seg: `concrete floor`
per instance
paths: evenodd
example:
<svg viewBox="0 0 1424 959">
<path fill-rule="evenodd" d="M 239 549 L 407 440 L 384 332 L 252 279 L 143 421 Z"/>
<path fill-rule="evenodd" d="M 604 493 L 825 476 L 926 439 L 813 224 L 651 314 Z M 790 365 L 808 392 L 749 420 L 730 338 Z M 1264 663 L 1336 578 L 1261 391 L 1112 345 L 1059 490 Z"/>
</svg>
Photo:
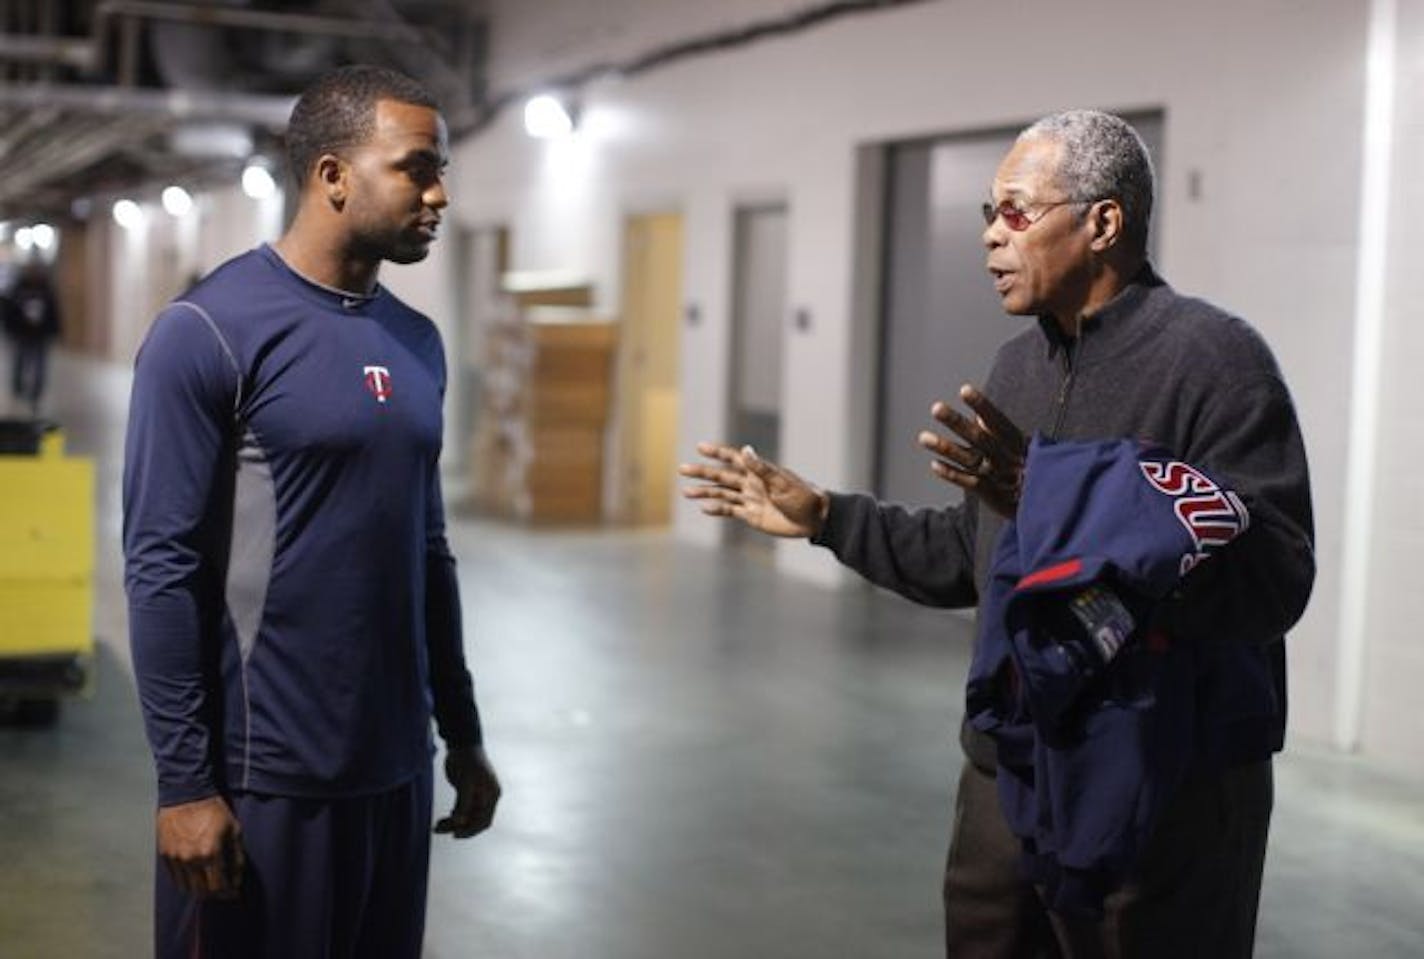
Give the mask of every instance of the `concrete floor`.
<svg viewBox="0 0 1424 959">
<path fill-rule="evenodd" d="M 433 959 L 714 959 L 930 957 L 940 954 L 938 885 L 959 758 L 954 741 L 969 641 L 967 621 L 867 590 L 830 592 L 776 577 L 758 552 L 697 550 L 655 533 L 537 532 L 461 519 L 451 527 L 466 603 L 469 652 L 505 797 L 494 830 L 480 839 L 435 841 L 427 953 Z M 98 458 L 101 563 L 96 578 L 99 682 L 93 699 L 71 703 L 54 730 L 0 729 L 0 958 L 133 957 L 148 955 L 153 786 L 127 663 L 118 558 L 118 469 L 126 381 L 122 370 L 61 357 L 49 412 L 69 426 L 72 448 Z M 1395 780 L 1357 759 L 1295 743 L 1277 765 L 1277 804 L 1256 955 L 1273 958 L 1424 957 L 1424 783 Z"/>
</svg>

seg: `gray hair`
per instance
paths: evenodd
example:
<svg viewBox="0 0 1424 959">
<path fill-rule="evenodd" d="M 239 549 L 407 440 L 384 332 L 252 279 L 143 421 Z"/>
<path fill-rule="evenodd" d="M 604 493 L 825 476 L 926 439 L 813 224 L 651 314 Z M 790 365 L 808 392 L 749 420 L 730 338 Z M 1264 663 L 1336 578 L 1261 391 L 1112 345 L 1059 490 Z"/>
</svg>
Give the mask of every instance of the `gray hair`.
<svg viewBox="0 0 1424 959">
<path fill-rule="evenodd" d="M 1125 236 L 1139 251 L 1145 251 L 1154 194 L 1154 172 L 1152 162 L 1144 143 L 1133 127 L 1117 116 L 1095 110 L 1070 110 L 1046 116 L 1019 133 L 1018 140 L 1050 140 L 1062 144 L 1063 150 L 1057 175 L 1058 185 L 1076 200 L 1116 199 L 1123 208 Z"/>
</svg>

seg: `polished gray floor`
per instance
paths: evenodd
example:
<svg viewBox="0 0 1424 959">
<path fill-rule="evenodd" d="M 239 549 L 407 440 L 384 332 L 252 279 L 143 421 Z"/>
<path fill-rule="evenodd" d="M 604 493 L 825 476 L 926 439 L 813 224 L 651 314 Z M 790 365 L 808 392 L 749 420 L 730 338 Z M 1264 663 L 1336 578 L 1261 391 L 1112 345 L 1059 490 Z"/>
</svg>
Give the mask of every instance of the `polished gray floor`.
<svg viewBox="0 0 1424 959">
<path fill-rule="evenodd" d="M 496 827 L 483 838 L 435 841 L 427 953 L 434 959 L 705 959 L 939 956 L 938 884 L 958 756 L 953 739 L 967 657 L 966 621 L 868 590 L 830 592 L 775 576 L 757 551 L 694 549 L 656 533 L 539 532 L 459 519 L 452 526 L 467 610 L 467 642 L 505 795 Z M 148 954 L 153 786 L 127 665 L 117 554 L 117 475 L 125 382 L 121 370 L 62 358 L 49 411 L 70 428 L 72 446 L 97 457 L 100 469 L 99 682 L 93 699 L 70 704 L 54 730 L 0 729 L 0 957 L 134 957 Z M 1394 780 L 1358 760 L 1296 743 L 1277 765 L 1278 798 L 1256 954 L 1265 957 L 1424 957 L 1424 783 Z"/>
</svg>

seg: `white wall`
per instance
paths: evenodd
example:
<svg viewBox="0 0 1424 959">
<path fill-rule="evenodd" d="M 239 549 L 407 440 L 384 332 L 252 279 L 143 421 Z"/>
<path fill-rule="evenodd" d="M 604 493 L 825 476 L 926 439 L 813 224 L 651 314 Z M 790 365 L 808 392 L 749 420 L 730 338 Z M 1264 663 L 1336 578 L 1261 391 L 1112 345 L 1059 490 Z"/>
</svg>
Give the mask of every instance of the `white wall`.
<svg viewBox="0 0 1424 959">
<path fill-rule="evenodd" d="M 444 443 L 442 455 L 442 480 L 444 496 L 448 502 L 456 502 L 465 495 L 465 471 L 461 468 L 470 425 L 466 422 L 462 380 L 460 376 L 460 353 L 466 331 L 460 325 L 455 308 L 458 299 L 456 287 L 467 265 L 458 263 L 450 236 L 452 229 L 442 225 L 442 240 L 434 244 L 425 260 L 408 265 L 384 264 L 378 277 L 391 293 L 429 316 L 440 331 L 446 354 L 447 384 L 444 406 Z"/>
<path fill-rule="evenodd" d="M 279 238 L 283 224 L 284 195 L 280 188 L 268 197 L 258 200 L 249 197 L 235 184 L 226 188 L 206 191 L 196 196 L 192 217 L 196 225 L 196 249 L 192 261 L 196 272 L 204 273 L 263 242 L 270 242 Z"/>
<path fill-rule="evenodd" d="M 461 218 L 510 224 L 515 268 L 571 268 L 594 276 L 602 305 L 617 312 L 620 220 L 629 212 L 658 205 L 684 212 L 687 242 L 684 299 L 700 306 L 703 322 L 684 331 L 681 451 L 726 429 L 732 211 L 740 197 L 784 196 L 790 211 L 789 305 L 812 316 L 809 332 L 789 332 L 783 372 L 784 461 L 806 475 L 839 488 L 867 485 L 872 418 L 864 344 L 872 311 L 858 305 L 854 268 L 865 239 L 855 234 L 858 144 L 1011 125 L 1069 106 L 1166 110 L 1165 156 L 1160 187 L 1163 271 L 1178 288 L 1206 297 L 1250 319 L 1271 342 L 1295 391 L 1313 465 L 1321 569 L 1314 602 L 1291 642 L 1293 730 L 1314 739 L 1330 739 L 1335 695 L 1343 486 L 1349 412 L 1342 403 L 1351 352 L 1367 6 L 1364 2 L 1207 0 L 1191 4 L 1121 0 L 976 4 L 945 1 L 840 19 L 808 32 L 681 63 L 628 79 L 603 77 L 584 88 L 581 145 L 535 143 L 522 134 L 516 109 L 456 149 L 456 211 Z M 496 4 L 492 84 L 501 90 L 596 62 L 624 58 L 709 29 L 785 13 L 803 5 L 776 2 L 709 5 L 694 1 L 628 3 L 626 22 L 611 27 L 583 4 Z M 831 583 L 841 577 L 832 560 L 801 544 L 785 544 L 778 554 L 782 567 Z M 683 503 L 675 519 L 679 536 L 713 542 L 718 530 Z M 1411 674 L 1424 682 L 1424 661 Z"/>
<path fill-rule="evenodd" d="M 1424 162 L 1424 6 L 1400 2 L 1396 53 L 1393 173 L 1387 211 L 1369 211 L 1372 223 L 1388 222 L 1387 271 L 1382 358 L 1379 385 L 1379 452 L 1373 489 L 1373 536 L 1366 575 L 1364 693 L 1360 733 L 1362 749 L 1415 776 L 1424 768 L 1424 712 L 1419 706 L 1424 680 L 1424 648 L 1418 624 L 1424 623 L 1424 590 L 1419 586 L 1417 558 L 1424 553 L 1424 418 L 1421 414 L 1419 376 L 1424 354 L 1424 326 L 1419 315 L 1424 291 L 1424 185 L 1416 173 Z"/>
<path fill-rule="evenodd" d="M 96 204 L 89 226 L 91 290 L 88 303 L 107 314 L 99 319 L 109 328 L 109 358 L 129 365 L 157 313 L 188 286 L 189 279 L 209 271 L 234 255 L 277 237 L 281 229 L 282 199 L 280 192 L 263 200 L 250 199 L 235 186 L 195 194 L 192 211 L 179 219 L 168 214 L 154 195 L 138 200 L 143 219 L 133 228 L 120 227 L 111 217 L 109 202 Z"/>
</svg>

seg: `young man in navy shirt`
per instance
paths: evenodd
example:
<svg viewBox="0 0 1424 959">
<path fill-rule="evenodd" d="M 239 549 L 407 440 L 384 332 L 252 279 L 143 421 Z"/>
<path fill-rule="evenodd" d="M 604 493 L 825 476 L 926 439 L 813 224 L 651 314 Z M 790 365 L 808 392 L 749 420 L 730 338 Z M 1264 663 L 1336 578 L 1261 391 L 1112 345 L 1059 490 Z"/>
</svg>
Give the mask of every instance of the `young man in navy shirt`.
<svg viewBox="0 0 1424 959">
<path fill-rule="evenodd" d="M 456 790 L 455 808 L 434 830 L 466 838 L 489 827 L 501 789 L 483 750 L 479 716 L 463 651 L 455 565 L 446 542 L 438 471 L 446 365 L 436 328 L 376 282 L 382 260 L 408 264 L 426 257 L 447 200 L 442 178 L 448 159 L 447 129 L 429 93 L 399 73 L 358 65 L 318 79 L 294 106 L 288 133 L 289 155 L 300 193 L 297 215 L 283 238 L 226 262 L 157 317 L 136 361 L 124 476 L 126 578 L 134 668 L 158 775 L 156 953 L 160 956 L 420 956 L 423 935 L 432 795 L 432 717 L 446 745 L 445 773 Z"/>
</svg>

